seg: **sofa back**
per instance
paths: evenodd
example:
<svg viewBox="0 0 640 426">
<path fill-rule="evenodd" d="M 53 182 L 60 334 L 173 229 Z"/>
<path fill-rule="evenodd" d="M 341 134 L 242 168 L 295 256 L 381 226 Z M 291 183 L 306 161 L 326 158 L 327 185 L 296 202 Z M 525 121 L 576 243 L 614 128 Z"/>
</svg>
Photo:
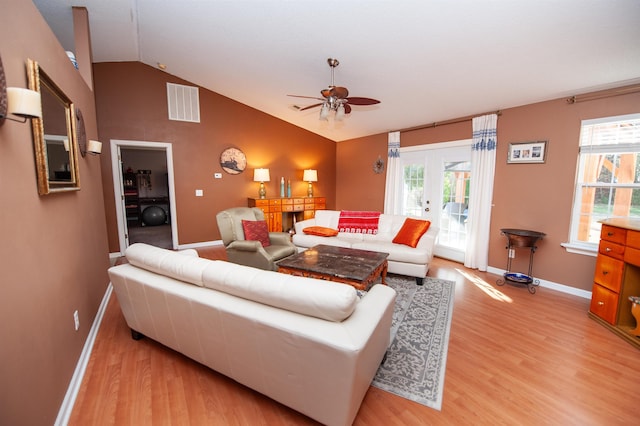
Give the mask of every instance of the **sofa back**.
<svg viewBox="0 0 640 426">
<path fill-rule="evenodd" d="M 355 289 L 349 285 L 277 273 L 219 260 L 214 261 L 184 254 L 140 243 L 136 243 L 128 247 L 125 254 L 130 264 L 154 273 L 195 285 L 212 289 L 282 309 L 330 321 L 340 322 L 349 317 L 355 309 L 358 299 Z"/>
</svg>

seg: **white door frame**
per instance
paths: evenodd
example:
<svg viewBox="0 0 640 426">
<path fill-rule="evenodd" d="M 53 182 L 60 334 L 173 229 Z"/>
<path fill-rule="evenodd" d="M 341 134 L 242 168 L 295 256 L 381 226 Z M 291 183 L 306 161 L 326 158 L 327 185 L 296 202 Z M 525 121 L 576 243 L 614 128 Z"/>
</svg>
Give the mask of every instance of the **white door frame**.
<svg viewBox="0 0 640 426">
<path fill-rule="evenodd" d="M 128 245 L 125 236 L 127 232 L 127 225 L 124 219 L 125 216 L 122 205 L 123 195 L 123 187 L 121 165 L 121 160 L 119 153 L 121 148 L 147 148 L 165 151 L 168 177 L 169 205 L 171 222 L 172 242 L 173 249 L 178 249 L 177 214 L 175 200 L 175 191 L 173 165 L 172 144 L 164 142 L 153 142 L 141 141 L 119 140 L 111 139 L 110 145 L 112 164 L 112 171 L 115 201 L 120 253 L 123 254 Z"/>
</svg>

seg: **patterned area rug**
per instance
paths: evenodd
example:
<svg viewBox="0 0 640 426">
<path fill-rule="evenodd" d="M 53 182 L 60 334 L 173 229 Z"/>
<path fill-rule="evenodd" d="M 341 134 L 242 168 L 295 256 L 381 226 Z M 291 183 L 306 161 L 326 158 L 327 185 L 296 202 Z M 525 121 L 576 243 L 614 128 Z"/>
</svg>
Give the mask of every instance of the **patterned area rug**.
<svg viewBox="0 0 640 426">
<path fill-rule="evenodd" d="M 391 333 L 392 343 L 387 352 L 386 359 L 380 367 L 372 383 L 373 386 L 437 410 L 441 410 L 448 344 L 454 297 L 454 282 L 440 279 L 425 278 L 423 286 L 416 286 L 415 279 L 391 274 L 386 280 L 387 284 L 398 292 L 394 313 Z"/>
</svg>

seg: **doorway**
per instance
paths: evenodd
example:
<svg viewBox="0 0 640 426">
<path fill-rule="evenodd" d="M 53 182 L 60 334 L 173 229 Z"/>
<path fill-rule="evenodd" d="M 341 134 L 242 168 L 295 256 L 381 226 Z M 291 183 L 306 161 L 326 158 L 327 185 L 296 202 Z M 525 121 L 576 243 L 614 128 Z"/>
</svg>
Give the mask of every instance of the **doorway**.
<svg viewBox="0 0 640 426">
<path fill-rule="evenodd" d="M 157 142 L 111 140 L 111 148 L 113 181 L 120 249 L 121 253 L 132 243 L 142 242 L 164 248 L 177 249 L 178 243 L 176 220 L 175 193 L 173 173 L 172 144 Z"/>
<path fill-rule="evenodd" d="M 467 226 L 471 157 L 471 140 L 458 141 L 426 145 L 399 149 L 403 183 L 402 194 L 402 214 L 422 217 L 439 227 L 439 233 L 433 253 L 440 257 L 464 263 L 467 239 Z"/>
</svg>

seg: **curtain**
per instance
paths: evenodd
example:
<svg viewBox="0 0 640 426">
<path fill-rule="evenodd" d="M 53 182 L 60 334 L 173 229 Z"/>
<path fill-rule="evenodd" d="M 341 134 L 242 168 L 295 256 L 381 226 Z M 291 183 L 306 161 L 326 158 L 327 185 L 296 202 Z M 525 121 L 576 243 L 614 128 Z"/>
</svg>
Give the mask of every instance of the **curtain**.
<svg viewBox="0 0 640 426">
<path fill-rule="evenodd" d="M 384 213 L 389 214 L 401 214 L 402 207 L 402 203 L 399 197 L 401 193 L 402 183 L 402 177 L 400 161 L 400 131 L 388 133 L 388 154 L 386 174 L 385 196 L 384 205 Z"/>
<path fill-rule="evenodd" d="M 473 118 L 473 137 L 471 161 L 471 175 L 467 237 L 467 244 L 464 265 L 469 268 L 477 269 L 481 271 L 486 271 L 488 266 L 488 254 L 490 231 L 491 210 L 495 169 L 497 138 L 497 114 L 492 114 Z"/>
</svg>

